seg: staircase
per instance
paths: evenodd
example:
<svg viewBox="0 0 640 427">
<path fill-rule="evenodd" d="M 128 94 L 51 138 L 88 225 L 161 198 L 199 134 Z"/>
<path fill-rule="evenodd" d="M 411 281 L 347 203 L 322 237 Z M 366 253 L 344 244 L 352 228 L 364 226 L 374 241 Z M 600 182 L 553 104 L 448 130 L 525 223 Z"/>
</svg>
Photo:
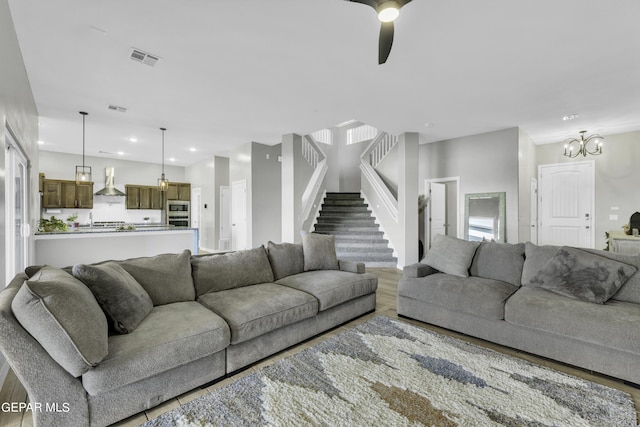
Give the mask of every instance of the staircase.
<svg viewBox="0 0 640 427">
<path fill-rule="evenodd" d="M 379 230 L 379 225 L 375 224 L 375 218 L 371 216 L 371 212 L 358 193 L 327 193 L 325 198 L 315 226 L 315 233 L 336 235 L 336 250 L 338 259 L 360 262 L 364 262 L 367 267 L 397 267 L 397 258 L 393 256 L 393 251 L 388 245 L 389 241 L 383 238 L 383 232 Z"/>
</svg>

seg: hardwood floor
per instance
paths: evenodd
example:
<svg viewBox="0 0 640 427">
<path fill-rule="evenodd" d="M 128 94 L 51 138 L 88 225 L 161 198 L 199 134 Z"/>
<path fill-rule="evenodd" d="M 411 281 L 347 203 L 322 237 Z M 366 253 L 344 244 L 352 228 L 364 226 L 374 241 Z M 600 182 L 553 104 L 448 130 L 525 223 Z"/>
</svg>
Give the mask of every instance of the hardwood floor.
<svg viewBox="0 0 640 427">
<path fill-rule="evenodd" d="M 135 415 L 114 425 L 122 427 L 130 427 L 137 426 L 167 411 L 171 410 L 215 389 L 223 386 L 264 366 L 268 365 L 342 332 L 379 314 L 383 314 L 392 318 L 398 318 L 396 311 L 397 284 L 402 274 L 400 270 L 389 268 L 372 268 L 366 270 L 379 276 L 379 285 L 377 293 L 377 306 L 375 312 L 359 318 L 310 340 L 281 352 L 269 358 L 234 376 L 221 381 L 205 389 L 196 389 L 182 395 L 147 411 Z M 510 355 L 520 358 L 598 383 L 622 390 L 632 395 L 636 408 L 640 408 L 640 389 L 624 384 L 622 381 L 563 364 L 471 337 L 420 322 L 402 318 L 402 320 L 431 330 L 451 336 Z M 0 402 L 27 402 L 27 394 L 11 370 L 0 391 Z M 30 413 L 0 413 L 0 427 L 10 427 L 33 426 L 33 421 Z"/>
</svg>

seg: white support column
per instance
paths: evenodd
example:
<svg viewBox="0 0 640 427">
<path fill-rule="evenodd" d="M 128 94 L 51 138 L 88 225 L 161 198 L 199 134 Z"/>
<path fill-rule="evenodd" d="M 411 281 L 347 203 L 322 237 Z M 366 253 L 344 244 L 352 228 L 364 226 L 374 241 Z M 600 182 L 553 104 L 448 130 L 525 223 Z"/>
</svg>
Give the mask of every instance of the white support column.
<svg viewBox="0 0 640 427">
<path fill-rule="evenodd" d="M 411 132 L 400 135 L 398 141 L 398 175 L 399 179 L 398 188 L 398 224 L 402 230 L 403 242 L 403 246 L 395 248 L 398 254 L 398 262 L 399 266 L 403 266 L 418 262 L 418 243 L 419 239 L 418 220 L 418 200 L 419 174 L 418 169 L 419 165 L 418 161 L 419 153 L 419 133 Z"/>
<path fill-rule="evenodd" d="M 281 165 L 282 177 L 282 242 L 299 242 L 301 239 L 300 235 L 301 197 L 303 189 L 301 190 L 296 178 L 296 159 L 302 155 L 302 136 L 295 134 L 288 134 L 283 136 L 282 143 Z"/>
</svg>

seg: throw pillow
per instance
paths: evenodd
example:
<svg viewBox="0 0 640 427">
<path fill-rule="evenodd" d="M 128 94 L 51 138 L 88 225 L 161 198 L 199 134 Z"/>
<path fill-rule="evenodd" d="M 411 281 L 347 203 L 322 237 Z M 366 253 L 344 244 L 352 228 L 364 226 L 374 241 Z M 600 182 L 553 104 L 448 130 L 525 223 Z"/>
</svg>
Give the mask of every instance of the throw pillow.
<svg viewBox="0 0 640 427">
<path fill-rule="evenodd" d="M 274 282 L 274 277 L 264 245 L 257 248 L 222 254 L 217 254 L 201 257 L 192 257 L 191 261 L 193 278 L 197 295 L 199 296 L 209 292 L 216 292 L 256 284 Z"/>
<path fill-rule="evenodd" d="M 104 314 L 90 290 L 78 280 L 69 274 L 57 268 L 45 266 L 24 282 L 11 304 L 14 315 L 21 324 L 40 344 L 58 364 L 76 378 L 101 362 L 108 355 L 108 325 Z"/>
<path fill-rule="evenodd" d="M 155 256 L 134 258 L 118 262 L 146 291 L 155 306 L 178 302 L 195 301 L 195 289 L 191 269 L 191 253 L 188 249 L 178 254 L 162 254 Z"/>
<path fill-rule="evenodd" d="M 111 320 L 116 331 L 124 334 L 132 332 L 153 309 L 153 304 L 148 294 L 136 280 L 122 267 L 114 262 L 108 262 L 100 265 L 92 265 L 78 264 L 73 267 L 73 275 L 87 285 L 106 314 Z"/>
<path fill-rule="evenodd" d="M 524 243 L 511 244 L 507 243 L 497 243 L 489 241 L 483 241 L 478 248 L 476 252 L 469 270 L 470 276 L 479 277 L 503 281 L 512 284 L 520 287 L 524 260 L 525 247 Z"/>
<path fill-rule="evenodd" d="M 315 233 L 302 234 L 302 240 L 304 263 L 304 271 L 321 270 L 339 270 L 339 264 L 336 253 L 335 244 L 335 236 Z"/>
<path fill-rule="evenodd" d="M 467 241 L 452 237 L 443 235 L 436 235 L 432 245 L 427 254 L 422 262 L 443 273 L 449 274 L 461 277 L 469 277 L 469 269 L 473 260 L 474 255 L 478 247 L 480 242 Z"/>
<path fill-rule="evenodd" d="M 525 261 L 523 266 L 522 279 L 522 285 L 534 287 L 537 285 L 531 281 L 541 270 L 543 270 L 548 261 L 555 255 L 560 248 L 560 246 L 547 245 L 539 246 L 527 241 L 525 245 Z"/>
<path fill-rule="evenodd" d="M 301 244 L 289 243 L 284 243 L 276 244 L 269 240 L 267 247 L 267 255 L 273 271 L 275 280 L 304 272 L 304 258 L 303 247 Z"/>
<path fill-rule="evenodd" d="M 612 297 L 637 270 L 636 267 L 570 247 L 561 247 L 540 272 L 532 279 L 532 283 L 539 287 L 561 295 L 589 302 L 602 304 Z"/>
</svg>

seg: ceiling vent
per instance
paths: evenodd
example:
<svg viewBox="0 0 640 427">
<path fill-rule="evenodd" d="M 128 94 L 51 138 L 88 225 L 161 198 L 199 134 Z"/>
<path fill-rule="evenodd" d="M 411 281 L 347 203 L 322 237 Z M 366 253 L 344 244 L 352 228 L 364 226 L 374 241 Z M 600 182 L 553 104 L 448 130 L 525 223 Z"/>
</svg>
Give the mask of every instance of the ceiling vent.
<svg viewBox="0 0 640 427">
<path fill-rule="evenodd" d="M 108 109 L 114 111 L 121 112 L 123 113 L 127 111 L 127 108 L 125 107 L 114 105 L 108 105 Z"/>
<path fill-rule="evenodd" d="M 133 48 L 130 58 L 135 61 L 154 67 L 160 58 L 156 55 L 153 55 L 139 49 Z"/>
</svg>

